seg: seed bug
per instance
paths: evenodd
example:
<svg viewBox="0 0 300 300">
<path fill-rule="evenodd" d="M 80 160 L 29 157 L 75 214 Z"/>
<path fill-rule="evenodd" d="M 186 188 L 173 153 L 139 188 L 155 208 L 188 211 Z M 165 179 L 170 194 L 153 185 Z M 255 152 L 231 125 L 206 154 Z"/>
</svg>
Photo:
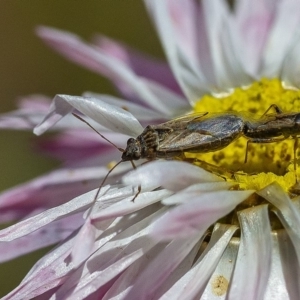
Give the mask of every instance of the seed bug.
<svg viewBox="0 0 300 300">
<path fill-rule="evenodd" d="M 277 105 L 273 104 L 269 108 L 262 116 L 260 119 L 252 121 L 249 120 L 245 121 L 245 125 L 243 135 L 248 138 L 245 158 L 245 162 L 247 162 L 247 157 L 248 147 L 250 143 L 271 143 L 285 140 L 286 139 L 291 138 L 295 139 L 293 152 L 294 154 L 294 170 L 296 171 L 297 164 L 296 163 L 296 150 L 298 147 L 298 135 L 300 135 L 300 112 L 292 112 L 284 113 Z M 268 111 L 273 108 L 276 112 L 272 114 L 268 114 Z"/>
<path fill-rule="evenodd" d="M 242 135 L 244 130 L 244 121 L 242 116 L 237 113 L 219 113 L 209 114 L 206 112 L 187 115 L 158 125 L 149 125 L 144 130 L 136 139 L 132 138 L 128 139 L 126 148 L 124 149 L 117 147 L 94 128 L 86 121 L 76 114 L 72 114 L 85 123 L 100 135 L 104 139 L 116 148 L 122 153 L 122 158 L 107 174 L 103 180 L 97 193 L 94 201 L 96 201 L 101 188 L 104 184 L 107 178 L 114 168 L 122 162 L 130 161 L 135 169 L 133 161 L 141 159 L 153 160 L 157 158 L 179 158 L 184 157 L 184 152 L 197 152 L 201 153 L 217 151 L 227 146 Z M 136 199 L 142 188 L 139 186 L 138 191 L 132 201 Z"/>
<path fill-rule="evenodd" d="M 217 151 L 227 146 L 243 134 L 244 126 L 244 119 L 236 113 L 218 113 L 212 114 L 204 113 L 202 114 L 192 114 L 163 123 L 159 125 L 149 125 L 144 130 L 136 139 L 130 138 L 127 142 L 127 146 L 122 156 L 122 161 L 135 160 L 143 158 L 150 160 L 157 158 L 162 158 L 181 157 L 184 152 L 197 152 L 201 153 Z"/>
</svg>

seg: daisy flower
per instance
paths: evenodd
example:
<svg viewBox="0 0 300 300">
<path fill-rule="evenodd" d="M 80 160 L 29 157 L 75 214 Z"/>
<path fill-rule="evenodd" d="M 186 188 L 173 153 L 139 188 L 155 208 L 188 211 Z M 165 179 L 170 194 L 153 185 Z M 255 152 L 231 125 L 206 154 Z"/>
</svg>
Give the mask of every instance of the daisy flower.
<svg viewBox="0 0 300 300">
<path fill-rule="evenodd" d="M 223 0 L 210 1 L 182 0 L 144 0 L 156 28 L 168 60 L 168 66 L 101 35 L 89 45 L 74 34 L 40 26 L 37 32 L 44 42 L 70 60 L 109 78 L 125 99 L 88 92 L 81 96 L 56 95 L 47 114 L 39 96 L 32 99 L 17 110 L 0 118 L 1 127 L 32 128 L 39 135 L 51 128 L 61 131 L 59 136 L 41 147 L 64 161 L 64 167 L 33 181 L 3 193 L 0 198 L 2 213 L 7 220 L 24 219 L 0 232 L 0 252 L 6 260 L 50 244 L 58 245 L 38 261 L 21 283 L 3 299 L 31 299 L 39 296 L 46 299 L 299 299 L 300 217 L 299 187 L 297 182 L 298 160 L 297 139 L 286 139 L 296 133 L 287 129 L 280 143 L 247 143 L 247 134 L 231 142 L 204 153 L 186 153 L 177 160 L 159 160 L 140 165 L 133 171 L 130 163 L 123 162 L 114 169 L 99 191 L 97 187 L 113 164 L 103 165 L 114 160 L 119 160 L 127 139 L 139 137 L 147 124 L 159 124 L 188 112 L 199 114 L 208 112 L 205 120 L 211 120 L 218 113 L 225 118 L 232 114 L 255 129 L 265 120 L 278 121 L 283 115 L 267 111 L 276 105 L 284 112 L 299 112 L 299 47 L 300 1 L 237 1 L 232 8 Z M 116 145 L 114 149 L 83 123 L 72 116 L 73 111 Z M 216 130 L 214 126 L 206 136 L 214 137 Z M 277 138 L 282 129 L 275 129 L 272 134 Z M 294 130 L 298 119 L 289 119 Z"/>
</svg>

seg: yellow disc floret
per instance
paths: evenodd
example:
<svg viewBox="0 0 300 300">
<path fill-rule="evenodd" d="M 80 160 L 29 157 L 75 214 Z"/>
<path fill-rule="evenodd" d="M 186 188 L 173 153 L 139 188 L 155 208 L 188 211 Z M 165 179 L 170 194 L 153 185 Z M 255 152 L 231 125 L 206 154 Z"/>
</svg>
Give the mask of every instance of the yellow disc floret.
<svg viewBox="0 0 300 300">
<path fill-rule="evenodd" d="M 250 143 L 248 149 L 248 161 L 244 164 L 247 139 L 242 137 L 220 151 L 199 154 L 197 153 L 186 153 L 187 157 L 197 158 L 197 159 L 219 167 L 233 173 L 235 178 L 240 184 L 241 188 L 253 189 L 254 188 L 258 190 L 270 183 L 276 181 L 280 183 L 283 188 L 287 190 L 295 183 L 294 162 L 294 156 L 293 151 L 294 143 L 293 139 L 287 139 L 281 142 L 259 144 Z M 268 109 L 272 104 L 276 104 L 284 112 L 300 112 L 300 91 L 296 89 L 290 89 L 284 88 L 280 80 L 276 79 L 267 79 L 263 78 L 249 86 L 234 89 L 231 94 L 225 97 L 215 97 L 211 95 L 206 95 L 197 102 L 194 107 L 194 112 L 237 112 L 241 114 L 246 113 L 252 113 L 255 119 L 259 119 Z M 297 149 L 296 154 L 296 160 L 300 154 Z M 267 113 L 272 113 L 275 111 L 271 111 Z M 300 168 L 296 168 L 298 172 Z"/>
</svg>

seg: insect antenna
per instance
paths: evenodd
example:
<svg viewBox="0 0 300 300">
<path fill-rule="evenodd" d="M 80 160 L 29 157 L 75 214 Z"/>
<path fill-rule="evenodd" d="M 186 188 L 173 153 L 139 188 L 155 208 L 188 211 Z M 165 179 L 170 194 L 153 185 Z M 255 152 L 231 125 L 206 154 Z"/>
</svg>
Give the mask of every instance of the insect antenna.
<svg viewBox="0 0 300 300">
<path fill-rule="evenodd" d="M 296 155 L 296 151 L 298 148 L 299 144 L 299 140 L 297 136 L 295 136 L 294 139 L 294 147 L 293 151 L 294 157 L 294 167 L 295 175 L 296 183 L 298 182 L 297 173 L 297 166 Z"/>
<path fill-rule="evenodd" d="M 96 202 L 100 192 L 104 184 L 108 177 L 111 173 L 119 164 L 123 162 L 123 160 L 122 160 L 117 163 L 109 170 L 99 186 L 99 187 L 94 198 L 87 216 L 88 217 L 90 216 L 94 206 Z"/>
<path fill-rule="evenodd" d="M 117 146 L 112 142 L 104 136 L 89 123 L 84 119 L 82 118 L 78 115 L 74 113 L 72 113 L 73 115 L 74 116 L 81 121 L 87 125 L 94 131 L 99 135 L 105 140 L 121 152 L 122 152 L 126 151 L 124 149 Z"/>
<path fill-rule="evenodd" d="M 124 149 L 117 146 L 112 142 L 104 136 L 88 122 L 84 119 L 75 113 L 72 113 L 75 117 L 87 125 L 95 132 L 100 136 L 106 141 L 121 152 L 125 152 L 125 150 Z M 88 213 L 88 216 L 86 217 L 89 217 L 91 213 L 99 195 L 100 191 L 108 177 L 111 173 L 120 163 L 124 161 L 125 160 L 120 160 L 115 166 L 110 169 L 100 184 L 92 203 L 91 208 Z M 134 201 L 140 193 L 141 191 L 141 185 L 139 185 L 138 188 L 138 190 L 134 197 L 131 201 L 134 202 Z M 134 170 L 136 167 L 133 161 L 131 159 L 130 161 Z"/>
</svg>

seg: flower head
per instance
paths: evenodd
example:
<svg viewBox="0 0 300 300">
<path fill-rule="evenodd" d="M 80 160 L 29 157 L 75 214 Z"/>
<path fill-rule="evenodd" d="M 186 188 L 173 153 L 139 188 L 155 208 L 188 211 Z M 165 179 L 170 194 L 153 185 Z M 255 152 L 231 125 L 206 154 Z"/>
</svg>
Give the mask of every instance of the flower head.
<svg viewBox="0 0 300 300">
<path fill-rule="evenodd" d="M 81 158 L 79 162 L 65 161 L 66 167 L 3 194 L 0 199 L 0 205 L 13 220 L 25 215 L 24 206 L 32 216 L 0 232 L 0 240 L 4 252 L 9 248 L 15 249 L 19 243 L 30 245 L 8 255 L 7 259 L 49 244 L 60 243 L 40 260 L 16 289 L 4 299 L 30 299 L 39 295 L 55 299 L 199 299 L 211 299 L 219 297 L 231 299 L 271 299 L 299 298 L 299 234 L 300 214 L 298 197 L 292 198 L 291 193 L 297 192 L 297 154 L 288 138 L 292 136 L 297 146 L 297 119 L 299 88 L 297 73 L 299 39 L 296 34 L 300 19 L 299 2 L 239 1 L 231 9 L 225 1 L 144 0 L 157 29 L 170 66 L 147 58 L 114 41 L 104 38 L 96 39 L 93 44 L 87 44 L 74 35 L 45 27 L 38 28 L 38 35 L 49 45 L 69 59 L 109 78 L 128 101 L 106 95 L 86 93 L 82 96 L 57 95 L 52 102 L 48 113 L 42 118 L 40 107 L 33 112 L 23 108 L 0 119 L 0 125 L 8 127 L 15 118 L 19 127 L 33 128 L 36 135 L 55 127 L 62 132 L 51 147 L 44 145 L 49 152 L 66 160 L 69 156 L 62 150 L 67 144 L 73 157 Z M 110 153 L 110 146 L 100 137 L 91 134 L 87 126 L 73 117 L 73 111 L 120 148 L 124 148 L 126 139 L 141 137 L 145 132 L 145 143 L 141 147 L 150 147 L 152 156 L 156 155 L 167 139 L 166 147 L 159 153 L 163 158 L 176 152 L 178 147 L 184 149 L 172 160 L 150 162 L 130 171 L 131 164 L 121 161 L 122 154 Z M 99 160 L 109 162 L 113 158 L 122 162 L 109 176 L 106 183 L 98 189 L 100 179 L 105 178 L 109 168 L 99 165 Z M 195 113 L 168 123 L 162 122 L 189 111 Z M 240 121 L 241 126 L 228 122 L 230 116 Z M 83 153 L 78 150 L 78 140 L 84 142 Z M 152 129 L 155 137 L 147 135 Z M 144 126 L 153 125 L 144 132 Z M 209 121 L 212 127 L 204 127 Z"/>
</svg>

